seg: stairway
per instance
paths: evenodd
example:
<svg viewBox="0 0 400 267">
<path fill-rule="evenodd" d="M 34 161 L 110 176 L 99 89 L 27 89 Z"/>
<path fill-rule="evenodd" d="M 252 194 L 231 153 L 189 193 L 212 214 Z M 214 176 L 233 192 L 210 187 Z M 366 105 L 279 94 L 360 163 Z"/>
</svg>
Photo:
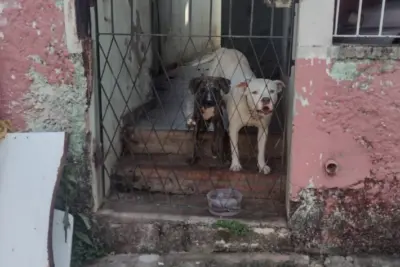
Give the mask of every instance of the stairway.
<svg viewBox="0 0 400 267">
<path fill-rule="evenodd" d="M 283 149 L 282 134 L 270 134 L 266 149 L 266 157 L 273 172 L 269 175 L 259 174 L 256 165 L 257 133 L 246 128 L 241 131 L 239 139 L 239 148 L 244 171 L 232 173 L 229 169 L 229 162 L 221 163 L 211 156 L 211 147 L 212 131 L 201 135 L 201 150 L 199 154 L 200 159 L 196 165 L 188 165 L 187 160 L 192 153 L 193 145 L 192 134 L 186 130 L 186 120 L 193 108 L 193 98 L 188 89 L 188 78 L 175 79 L 173 88 L 158 91 L 157 103 L 151 103 L 132 112 L 123 121 L 124 126 L 122 141 L 123 155 L 117 163 L 111 176 L 112 192 L 102 207 L 96 214 L 105 242 L 117 253 L 150 253 L 193 252 L 207 253 L 214 252 L 257 252 L 281 250 L 292 250 L 286 222 L 285 202 L 286 176 L 282 167 Z M 214 227 L 219 218 L 210 215 L 205 195 L 213 189 L 230 187 L 238 189 L 244 196 L 239 214 L 232 219 L 251 229 L 245 236 L 231 235 Z"/>
<path fill-rule="evenodd" d="M 241 191 L 245 198 L 249 198 L 282 201 L 284 200 L 285 176 L 280 166 L 282 147 L 279 136 L 270 136 L 266 149 L 267 153 L 266 158 L 269 158 L 269 163 L 273 170 L 272 174 L 266 175 L 258 173 L 254 156 L 256 152 L 256 133 L 250 134 L 242 133 L 239 139 L 239 148 L 242 156 L 241 160 L 244 170 L 240 172 L 229 172 L 229 162 L 222 164 L 211 156 L 211 144 L 212 132 L 206 133 L 201 137 L 202 149 L 199 162 L 192 166 L 187 163 L 193 148 L 191 132 L 179 130 L 158 130 L 129 127 L 124 131 L 129 138 L 125 138 L 123 146 L 128 153 L 118 162 L 112 179 L 116 188 L 126 193 L 127 189 L 177 195 L 206 195 L 211 189 L 232 187 Z"/>
<path fill-rule="evenodd" d="M 193 149 L 192 133 L 186 129 L 186 121 L 193 111 L 193 96 L 188 89 L 189 80 L 195 73 L 185 73 L 189 70 L 182 70 L 181 74 L 163 84 L 162 79 L 158 82 L 156 96 L 151 103 L 136 109 L 124 119 L 123 140 L 124 155 L 115 166 L 111 181 L 116 192 L 128 193 L 136 195 L 150 192 L 156 194 L 190 196 L 196 199 L 196 205 L 200 197 L 203 207 L 207 206 L 205 194 L 216 188 L 234 188 L 240 190 L 248 204 L 250 200 L 284 202 L 286 177 L 282 165 L 283 141 L 282 134 L 270 134 L 268 140 L 266 148 L 266 158 L 272 170 L 271 174 L 265 175 L 258 172 L 256 160 L 257 150 L 257 133 L 252 128 L 240 130 L 239 147 L 242 165 L 244 170 L 240 172 L 229 172 L 229 161 L 222 163 L 212 157 L 211 148 L 212 132 L 208 132 L 201 135 L 199 156 L 200 160 L 194 165 L 189 165 L 187 161 L 191 156 Z M 278 210 L 285 210 L 281 206 Z"/>
</svg>

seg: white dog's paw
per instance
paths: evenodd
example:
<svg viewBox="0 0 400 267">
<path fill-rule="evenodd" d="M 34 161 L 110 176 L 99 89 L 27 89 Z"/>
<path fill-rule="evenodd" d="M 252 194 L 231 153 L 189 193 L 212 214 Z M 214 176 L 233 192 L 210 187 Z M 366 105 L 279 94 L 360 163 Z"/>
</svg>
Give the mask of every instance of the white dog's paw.
<svg viewBox="0 0 400 267">
<path fill-rule="evenodd" d="M 271 169 L 268 165 L 264 164 L 263 166 L 259 166 L 259 172 L 264 174 L 266 175 L 270 173 L 271 171 Z"/>
<path fill-rule="evenodd" d="M 187 123 L 187 127 L 190 128 L 195 127 L 196 126 L 196 122 L 191 118 L 189 118 L 186 123 Z"/>
<path fill-rule="evenodd" d="M 242 170 L 242 167 L 240 163 L 232 163 L 230 167 L 230 170 L 236 172 Z"/>
</svg>

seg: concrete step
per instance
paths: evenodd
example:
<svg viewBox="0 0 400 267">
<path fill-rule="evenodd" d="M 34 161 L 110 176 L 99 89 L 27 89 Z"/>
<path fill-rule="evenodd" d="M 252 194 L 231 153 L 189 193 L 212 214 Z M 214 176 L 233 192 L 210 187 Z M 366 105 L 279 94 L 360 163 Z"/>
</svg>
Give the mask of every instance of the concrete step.
<svg viewBox="0 0 400 267">
<path fill-rule="evenodd" d="M 312 266 L 310 259 L 308 256 L 296 254 L 282 254 L 264 253 L 244 254 L 240 253 L 234 254 L 204 254 L 182 253 L 173 253 L 168 255 L 146 254 L 139 255 L 137 254 L 126 254 L 110 256 L 102 259 L 86 267 L 120 267 L 124 266 L 147 267 L 157 267 L 161 266 L 166 267 L 249 267 L 305 267 Z"/>
<path fill-rule="evenodd" d="M 147 254 L 128 254 L 112 255 L 101 259 L 87 266 L 88 267 L 120 267 L 124 266 L 147 267 L 157 267 L 161 266 L 166 267 L 384 267 L 395 267 L 400 266 L 400 258 L 371 255 L 367 256 L 326 256 L 320 255 L 312 258 L 306 255 L 287 253 L 246 253 L 224 254 L 226 253 L 212 254 L 180 253 L 172 253 L 167 255 Z"/>
<path fill-rule="evenodd" d="M 138 153 L 155 154 L 159 153 L 185 155 L 189 156 L 192 152 L 193 148 L 192 132 L 179 130 L 164 130 L 144 129 L 135 127 L 126 127 L 124 130 L 124 137 L 125 147 L 133 154 Z M 244 129 L 240 131 L 239 144 L 239 150 L 242 157 L 247 158 L 255 157 L 257 152 L 257 134 L 249 129 Z M 283 139 L 281 134 L 269 134 L 268 141 L 266 147 L 266 158 L 277 158 L 282 157 L 283 151 Z M 208 132 L 201 135 L 201 139 L 203 151 L 202 152 L 205 157 L 211 157 L 212 155 L 211 150 L 212 132 Z"/>
<path fill-rule="evenodd" d="M 126 157 L 117 164 L 112 180 L 115 187 L 123 190 L 132 189 L 175 194 L 191 195 L 206 194 L 211 190 L 217 188 L 228 188 L 232 187 L 238 189 L 246 197 L 277 200 L 284 201 L 286 177 L 283 172 L 279 168 L 279 161 L 270 160 L 269 164 L 273 171 L 268 175 L 258 173 L 255 160 L 251 160 L 247 162 L 243 159 L 242 163 L 245 170 L 240 172 L 233 172 L 229 171 L 229 165 L 221 166 L 216 160 L 210 159 L 202 159 L 195 165 L 188 165 L 187 158 L 183 155 L 149 154 L 137 154 L 133 156 Z"/>
<path fill-rule="evenodd" d="M 253 207 L 231 219 L 221 219 L 210 215 L 207 211 L 206 204 L 203 203 L 202 209 L 186 199 L 186 206 L 172 199 L 170 203 L 163 203 L 153 198 L 151 203 L 148 198 L 137 195 L 133 197 L 129 194 L 122 195 L 112 196 L 96 214 L 96 218 L 102 234 L 103 242 L 117 253 L 159 253 L 182 252 L 204 253 L 219 252 L 249 252 L 272 251 L 293 251 L 290 238 L 290 233 L 286 226 L 284 217 L 269 212 L 268 203 L 257 203 L 251 202 L 247 205 Z"/>
</svg>

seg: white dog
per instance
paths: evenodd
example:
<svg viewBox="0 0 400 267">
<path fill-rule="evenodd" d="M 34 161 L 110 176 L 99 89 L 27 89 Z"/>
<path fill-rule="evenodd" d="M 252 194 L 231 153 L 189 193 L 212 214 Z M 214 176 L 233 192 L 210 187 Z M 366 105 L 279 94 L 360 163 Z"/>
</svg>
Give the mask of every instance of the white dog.
<svg viewBox="0 0 400 267">
<path fill-rule="evenodd" d="M 256 78 L 250 67 L 248 60 L 240 51 L 233 49 L 221 48 L 200 61 L 194 62 L 191 64 L 202 64 L 211 61 L 210 66 L 205 74 L 211 76 L 224 77 L 231 80 L 231 91 L 223 97 L 227 104 L 227 111 L 229 119 L 229 134 L 231 141 L 232 160 L 230 170 L 235 171 L 240 171 L 242 167 L 239 160 L 238 141 L 238 134 L 240 129 L 245 126 L 254 126 L 258 128 L 258 153 L 257 162 L 259 171 L 265 174 L 269 174 L 271 170 L 265 161 L 265 150 L 268 134 L 268 129 L 272 116 L 272 112 L 278 99 L 278 95 L 285 86 L 282 81 Z"/>
</svg>

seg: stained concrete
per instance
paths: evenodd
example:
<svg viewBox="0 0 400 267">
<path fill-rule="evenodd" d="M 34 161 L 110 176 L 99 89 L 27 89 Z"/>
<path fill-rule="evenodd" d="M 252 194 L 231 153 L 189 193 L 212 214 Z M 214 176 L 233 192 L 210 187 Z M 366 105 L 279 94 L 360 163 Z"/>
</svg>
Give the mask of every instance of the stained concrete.
<svg viewBox="0 0 400 267">
<path fill-rule="evenodd" d="M 149 212 L 144 209 L 130 209 L 125 206 L 123 210 L 114 207 L 112 211 L 106 207 L 97 213 L 97 220 L 100 226 L 101 236 L 106 244 L 114 249 L 113 254 L 87 266 L 94 267 L 113 266 L 124 266 L 147 267 L 158 266 L 177 267 L 200 266 L 255 266 L 259 267 L 278 266 L 343 267 L 389 267 L 400 266 L 400 259 L 388 257 L 360 256 L 335 256 L 335 251 L 316 246 L 321 244 L 320 233 L 312 231 L 321 227 L 321 218 L 315 214 L 308 214 L 306 206 L 296 215 L 298 219 L 297 226 L 307 220 L 311 221 L 302 228 L 287 229 L 284 219 L 272 221 L 264 220 L 255 221 L 241 220 L 236 221 L 247 226 L 249 231 L 243 235 L 237 235 L 233 231 L 214 226 L 219 218 L 209 217 L 199 217 L 183 214 L 174 216 L 163 212 L 162 206 L 154 207 L 158 212 Z M 314 211 L 320 204 L 318 196 L 311 189 L 303 195 L 311 206 L 308 210 Z M 296 239 L 300 230 L 300 237 L 308 236 L 310 241 L 305 246 Z M 303 229 L 311 229 L 311 231 L 301 233 Z M 301 217 L 305 214 L 309 217 Z"/>
<path fill-rule="evenodd" d="M 122 214 L 134 216 L 138 214 L 159 220 L 166 217 L 179 219 L 183 221 L 188 218 L 199 218 L 199 222 L 211 221 L 215 222 L 218 218 L 211 215 L 208 209 L 207 199 L 205 195 L 168 195 L 161 193 L 135 192 L 135 194 L 123 193 L 116 193 L 109 196 L 98 213 L 101 214 L 113 214 L 115 215 Z M 243 220 L 247 222 L 260 222 L 264 221 L 275 222 L 274 225 L 278 226 L 278 224 L 285 226 L 285 221 L 279 216 L 283 216 L 284 207 L 282 203 L 278 201 L 259 199 L 249 197 L 242 200 L 240 213 L 236 215 L 233 219 L 238 220 Z"/>
<path fill-rule="evenodd" d="M 291 235 L 285 224 L 284 220 L 276 218 L 269 220 L 253 220 L 255 221 L 232 219 L 249 229 L 245 234 L 238 234 L 233 230 L 216 227 L 219 218 L 193 215 L 184 213 L 172 215 L 168 211 L 168 205 L 165 209 L 161 206 L 147 204 L 147 210 L 144 204 L 137 209 L 133 204 L 129 210 L 127 203 L 121 202 L 121 208 L 114 203 L 112 210 L 108 204 L 96 214 L 101 240 L 116 253 L 161 253 L 182 252 L 203 253 L 220 252 L 249 252 L 272 251 L 293 251 L 290 241 Z"/>
<path fill-rule="evenodd" d="M 321 257 L 317 258 L 299 254 L 284 254 L 264 253 L 242 254 L 200 254 L 176 253 L 167 255 L 147 254 L 129 254 L 111 255 L 101 259 L 87 266 L 88 267 L 154 267 L 162 266 L 167 267 L 258 267 L 349 267 L 395 267 L 400 266 L 400 258 L 369 257 L 340 256 Z"/>
<path fill-rule="evenodd" d="M 87 266 L 88 267 L 156 267 L 160 266 L 169 267 L 227 267 L 229 266 L 236 267 L 292 267 L 296 266 L 303 267 L 309 266 L 310 260 L 309 256 L 294 254 L 272 254 L 268 253 L 258 254 L 201 254 L 175 253 L 161 256 L 156 254 L 148 255 L 126 254 L 105 257 L 97 262 Z"/>
</svg>

